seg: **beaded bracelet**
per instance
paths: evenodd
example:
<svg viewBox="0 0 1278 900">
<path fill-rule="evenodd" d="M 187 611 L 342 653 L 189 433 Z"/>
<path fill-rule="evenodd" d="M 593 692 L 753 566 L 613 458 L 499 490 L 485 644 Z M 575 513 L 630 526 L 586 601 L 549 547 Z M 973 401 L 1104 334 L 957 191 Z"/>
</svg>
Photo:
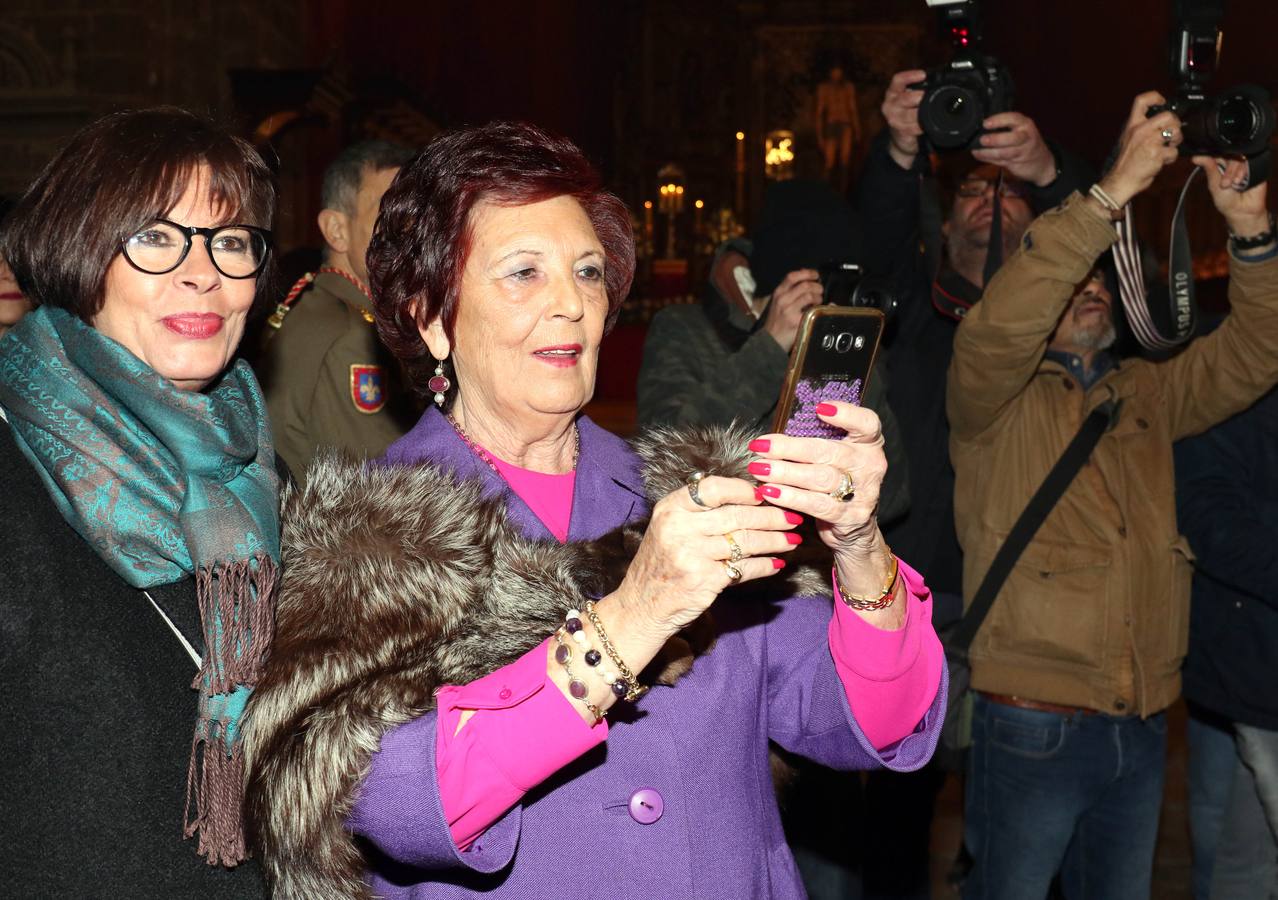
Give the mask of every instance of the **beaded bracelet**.
<svg viewBox="0 0 1278 900">
<path fill-rule="evenodd" d="M 620 677 L 610 685 L 615 695 L 619 698 L 632 703 L 647 693 L 648 687 L 642 685 L 620 656 L 611 642 L 595 609 L 593 600 L 586 600 L 585 610 L 605 651 L 620 673 Z"/>
<path fill-rule="evenodd" d="M 1275 222 L 1273 214 L 1270 214 L 1268 228 L 1259 234 L 1252 236 L 1241 236 L 1230 232 L 1230 239 L 1234 249 L 1239 251 L 1254 250 L 1266 247 L 1275 240 Z"/>
<path fill-rule="evenodd" d="M 850 594 L 845 591 L 838 577 L 837 566 L 833 574 L 835 584 L 844 603 L 852 609 L 865 611 L 872 610 L 881 610 L 891 605 L 894 600 L 894 592 L 899 576 L 899 559 L 888 549 L 890 564 L 889 573 L 882 591 L 878 597 L 873 599 Z"/>
<path fill-rule="evenodd" d="M 615 663 L 619 663 L 620 673 L 600 664 L 603 658 L 599 651 L 589 646 L 579 610 L 572 609 L 567 612 L 563 628 L 582 649 L 584 659 L 588 666 L 597 670 L 616 698 L 632 702 L 647 689 L 640 690 L 638 694 L 634 693 L 633 685 L 637 683 L 633 675 L 612 649 L 606 634 L 593 611 L 593 604 L 588 602 L 590 616 L 602 643 L 609 652 L 610 659 Z"/>
<path fill-rule="evenodd" d="M 561 637 L 561 630 L 557 629 L 554 635 L 557 646 L 555 653 L 555 659 L 564 669 L 569 681 L 569 692 L 573 698 L 582 702 L 595 718 L 595 726 L 605 717 L 606 713 L 588 699 L 590 689 L 586 683 L 575 677 L 571 667 L 572 649 Z"/>
</svg>

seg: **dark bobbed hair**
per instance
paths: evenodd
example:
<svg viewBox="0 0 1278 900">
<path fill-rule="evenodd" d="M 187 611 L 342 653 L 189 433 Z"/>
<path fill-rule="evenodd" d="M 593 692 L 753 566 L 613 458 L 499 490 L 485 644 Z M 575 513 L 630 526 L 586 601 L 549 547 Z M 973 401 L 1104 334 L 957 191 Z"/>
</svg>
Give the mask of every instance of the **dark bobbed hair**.
<svg viewBox="0 0 1278 900">
<path fill-rule="evenodd" d="M 35 304 L 63 307 L 87 322 L 100 311 L 104 298 L 107 269 L 120 251 L 123 240 L 172 208 L 181 198 L 195 169 L 208 165 L 212 198 L 226 208 L 226 222 L 269 228 L 275 211 L 276 191 L 271 171 L 252 146 L 205 117 L 172 106 L 109 114 L 80 130 L 41 172 L 7 218 L 4 252 L 21 290 Z M 273 255 L 258 277 L 259 294 L 272 281 Z"/>
<path fill-rule="evenodd" d="M 635 268 L 635 252 L 630 213 L 618 198 L 603 188 L 599 173 L 573 143 L 528 124 L 499 122 L 440 135 L 402 169 L 384 196 L 367 257 L 378 332 L 382 340 L 406 368 L 412 387 L 423 393 L 435 363 L 421 337 L 419 329 L 439 316 L 451 341 L 454 333 L 462 274 L 471 245 L 471 213 L 480 202 L 520 206 L 568 195 L 579 201 L 605 251 L 605 281 L 609 305 L 606 327 L 610 329 L 630 288 Z"/>
</svg>

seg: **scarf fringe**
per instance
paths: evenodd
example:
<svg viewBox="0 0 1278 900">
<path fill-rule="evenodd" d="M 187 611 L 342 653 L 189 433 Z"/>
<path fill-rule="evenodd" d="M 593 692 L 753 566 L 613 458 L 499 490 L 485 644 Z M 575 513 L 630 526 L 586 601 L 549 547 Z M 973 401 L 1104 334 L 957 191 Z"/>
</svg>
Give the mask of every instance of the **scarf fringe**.
<svg viewBox="0 0 1278 900">
<path fill-rule="evenodd" d="M 208 695 L 232 693 L 239 686 L 253 686 L 261 677 L 274 635 L 275 594 L 280 574 L 274 561 L 267 554 L 201 568 L 196 574 L 196 591 L 206 650 L 193 685 L 207 701 Z M 243 746 L 238 733 L 228 732 L 228 723 L 210 719 L 206 701 L 196 725 L 188 771 L 183 833 L 187 839 L 198 833 L 198 852 L 210 865 L 233 866 L 247 858 L 243 820 L 244 767 Z"/>
<path fill-rule="evenodd" d="M 248 857 L 243 819 L 244 758 L 242 742 L 237 741 L 228 756 L 220 735 L 207 740 L 198 737 L 193 741 L 190 765 L 188 770 L 187 795 L 183 833 L 185 839 L 198 834 L 197 851 L 209 865 L 234 867 Z M 193 799 L 196 810 L 194 819 L 190 814 Z"/>
</svg>

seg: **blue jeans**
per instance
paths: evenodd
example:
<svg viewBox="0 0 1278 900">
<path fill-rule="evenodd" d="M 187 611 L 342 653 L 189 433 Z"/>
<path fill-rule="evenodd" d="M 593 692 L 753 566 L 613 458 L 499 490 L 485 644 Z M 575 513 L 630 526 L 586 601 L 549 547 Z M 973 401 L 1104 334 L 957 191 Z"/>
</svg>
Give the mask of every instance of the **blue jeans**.
<svg viewBox="0 0 1278 900">
<path fill-rule="evenodd" d="M 1211 881 L 1210 900 L 1265 900 L 1278 895 L 1278 732 L 1235 723 L 1237 758 L 1220 832 Z"/>
<path fill-rule="evenodd" d="M 1192 853 L 1192 887 L 1194 900 L 1209 900 L 1213 866 L 1230 796 L 1231 787 L 1239 762 L 1231 723 L 1191 706 L 1187 724 L 1189 825 Z"/>
<path fill-rule="evenodd" d="M 1090 714 L 1063 715 L 998 704 L 976 694 L 965 810 L 965 841 L 975 863 L 962 892 L 965 900 L 1035 900 L 1046 897 L 1054 875 L 1059 871 L 1064 895 L 1072 900 L 1129 900 L 1148 897 L 1162 796 L 1166 753 L 1166 721 L 1163 713 L 1146 719 Z"/>
</svg>

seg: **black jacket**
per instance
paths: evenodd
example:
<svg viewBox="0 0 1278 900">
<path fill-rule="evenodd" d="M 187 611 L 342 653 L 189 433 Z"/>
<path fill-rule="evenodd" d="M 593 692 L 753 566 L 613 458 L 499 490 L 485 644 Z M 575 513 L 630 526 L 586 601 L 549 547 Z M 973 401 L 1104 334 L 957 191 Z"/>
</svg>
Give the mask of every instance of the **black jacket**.
<svg viewBox="0 0 1278 900">
<path fill-rule="evenodd" d="M 1278 489 L 1278 389 L 1242 413 L 1199 436 L 1180 442 L 1175 449 L 1179 524 L 1197 557 L 1192 595 L 1189 650 L 1182 675 L 1185 698 L 1230 720 L 1278 731 L 1278 692 L 1274 685 L 1275 662 L 1278 658 Z"/>
<path fill-rule="evenodd" d="M 858 188 L 858 203 L 865 240 L 867 264 L 876 275 L 891 277 L 899 305 L 888 335 L 888 401 L 898 415 L 909 468 L 911 507 L 904 519 L 884 531 L 893 550 L 925 574 L 932 591 L 958 595 L 962 589 L 962 558 L 955 530 L 953 508 L 954 476 L 948 453 L 949 431 L 945 413 L 946 376 L 952 355 L 952 340 L 959 321 L 940 313 L 933 301 L 950 294 L 962 307 L 979 301 L 980 289 L 944 266 L 935 280 L 921 249 L 920 193 L 925 157 L 920 153 L 912 170 L 903 170 L 888 153 L 888 134 L 885 129 L 873 142 Z M 1057 205 L 1076 189 L 1086 189 L 1092 180 L 1085 162 L 1054 147 L 1061 168 L 1057 180 L 1044 189 L 1031 188 L 1031 203 L 1037 213 Z"/>
<path fill-rule="evenodd" d="M 181 838 L 185 790 L 198 697 L 191 685 L 196 665 L 141 591 L 126 584 L 64 520 L 6 424 L 0 421 L 0 520 L 6 532 L 0 569 L 0 843 L 0 897 L 252 898 L 266 896 L 256 864 L 251 861 L 233 870 L 213 868 L 197 855 L 195 841 Z M 199 653 L 202 648 L 192 580 L 149 591 Z"/>
</svg>

